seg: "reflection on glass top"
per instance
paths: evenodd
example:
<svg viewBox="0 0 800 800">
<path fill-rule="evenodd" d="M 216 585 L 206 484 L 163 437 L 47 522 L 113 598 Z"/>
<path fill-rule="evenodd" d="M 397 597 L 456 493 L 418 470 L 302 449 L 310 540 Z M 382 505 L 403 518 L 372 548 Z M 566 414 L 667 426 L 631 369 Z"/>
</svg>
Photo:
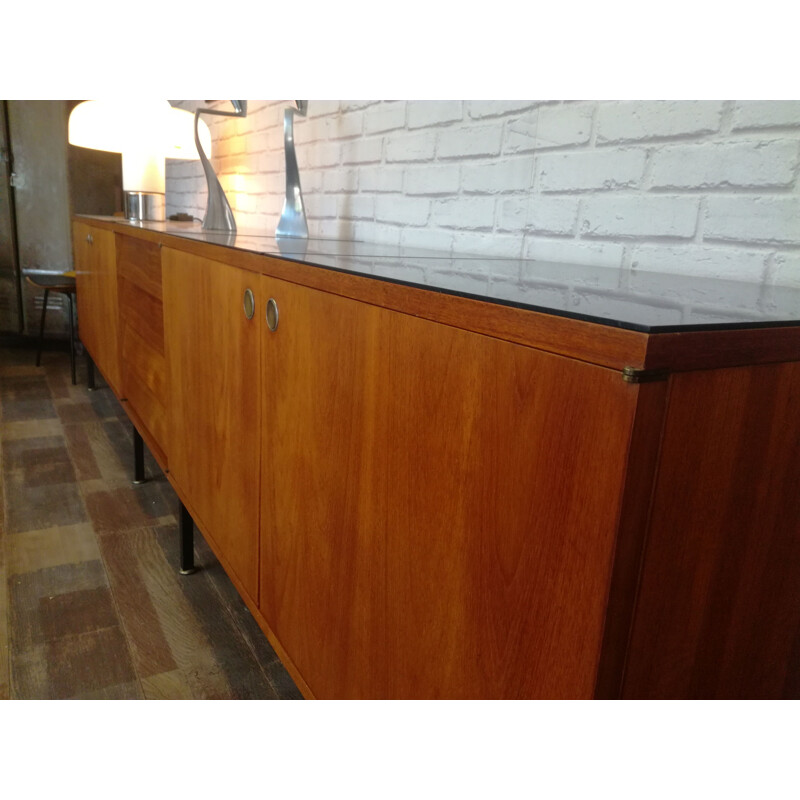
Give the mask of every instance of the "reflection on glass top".
<svg viewBox="0 0 800 800">
<path fill-rule="evenodd" d="M 800 288 L 653 272 L 639 269 L 633 272 L 616 268 L 481 256 L 454 256 L 443 252 L 384 244 L 323 239 L 286 239 L 252 232 L 220 233 L 203 231 L 199 223 L 157 222 L 132 223 L 116 218 L 101 218 L 123 224 L 321 267 L 456 295 L 642 331 L 659 332 L 779 325 L 800 325 Z"/>
</svg>

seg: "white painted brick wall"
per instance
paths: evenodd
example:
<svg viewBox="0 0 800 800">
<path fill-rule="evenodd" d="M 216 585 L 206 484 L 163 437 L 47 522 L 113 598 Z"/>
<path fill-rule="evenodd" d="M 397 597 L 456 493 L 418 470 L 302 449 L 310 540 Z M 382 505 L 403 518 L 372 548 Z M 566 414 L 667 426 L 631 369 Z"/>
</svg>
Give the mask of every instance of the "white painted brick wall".
<svg viewBox="0 0 800 800">
<path fill-rule="evenodd" d="M 437 156 L 442 159 L 455 158 L 461 159 L 482 156 L 497 156 L 500 152 L 502 141 L 503 128 L 495 125 L 482 125 L 477 127 L 461 126 L 453 126 L 439 133 L 437 152 Z"/>
<path fill-rule="evenodd" d="M 310 101 L 307 118 L 295 119 L 295 140 L 311 236 L 344 237 L 505 259 L 518 257 L 573 264 L 623 267 L 621 283 L 633 285 L 661 271 L 800 285 L 800 101 L 497 101 L 475 100 L 409 101 Z M 241 228 L 274 233 L 284 196 L 283 102 L 250 101 L 247 119 L 207 117 L 214 142 L 213 162 Z M 199 162 L 167 161 L 167 212 L 187 211 L 201 218 L 205 211 L 205 182 Z M 486 261 L 486 268 L 513 280 L 516 266 Z M 472 272 L 463 279 L 471 286 L 488 279 Z M 193 109 L 197 102 L 180 103 Z"/>
<path fill-rule="evenodd" d="M 708 240 L 716 240 L 746 243 L 800 245 L 800 197 L 796 194 L 792 196 L 726 195 L 708 197 L 704 225 L 704 237 Z"/>
<path fill-rule="evenodd" d="M 418 129 L 455 121 L 463 119 L 462 101 L 413 101 L 408 103 L 408 109 L 407 120 L 409 129 Z"/>
<path fill-rule="evenodd" d="M 766 101 L 745 101 L 736 104 L 733 115 L 733 130 L 744 129 L 754 129 L 776 127 L 784 127 L 795 128 L 800 126 L 800 101 L 786 101 L 782 102 Z"/>
<path fill-rule="evenodd" d="M 590 197 L 584 203 L 580 223 L 583 234 L 590 238 L 598 237 L 617 238 L 667 237 L 688 239 L 694 236 L 697 226 L 699 199 L 694 197 L 626 195 L 614 193 Z"/>
<path fill-rule="evenodd" d="M 539 156 L 537 176 L 539 190 L 543 192 L 558 192 L 634 188 L 638 187 L 642 181 L 647 153 L 642 149 L 637 149 L 590 150 L 570 153 L 546 154 Z"/>
<path fill-rule="evenodd" d="M 641 102 L 626 102 L 599 104 L 597 123 L 597 144 L 626 142 L 659 138 L 716 133 L 720 128 L 723 109 L 723 102 L 694 101 L 660 102 L 655 101 Z"/>
<path fill-rule="evenodd" d="M 800 152 L 800 141 L 783 140 L 765 141 L 756 140 L 743 142 L 717 142 L 663 147 L 653 154 L 651 188 L 687 189 L 768 187 L 773 188 L 790 187 L 795 180 Z"/>
</svg>

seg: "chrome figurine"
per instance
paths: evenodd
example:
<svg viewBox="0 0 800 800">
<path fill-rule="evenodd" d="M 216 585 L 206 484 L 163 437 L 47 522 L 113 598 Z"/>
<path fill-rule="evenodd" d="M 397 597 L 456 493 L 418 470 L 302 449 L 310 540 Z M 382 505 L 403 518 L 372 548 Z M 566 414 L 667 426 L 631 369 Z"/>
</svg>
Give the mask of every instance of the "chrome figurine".
<svg viewBox="0 0 800 800">
<path fill-rule="evenodd" d="M 295 100 L 295 108 L 284 109 L 284 132 L 286 179 L 286 191 L 284 203 L 280 219 L 276 231 L 276 237 L 308 238 L 308 229 L 302 197 L 294 140 L 294 116 L 297 112 L 302 116 L 306 117 L 308 106 L 308 100 Z"/>
<path fill-rule="evenodd" d="M 196 109 L 195 114 L 195 123 L 194 128 L 195 142 L 206 178 L 208 195 L 207 208 L 201 227 L 205 230 L 236 232 L 236 222 L 224 191 L 212 167 L 201 146 L 198 133 L 198 118 L 201 113 L 213 115 L 239 117 L 247 117 L 247 101 L 241 100 L 231 100 L 234 112 L 211 109 Z"/>
</svg>

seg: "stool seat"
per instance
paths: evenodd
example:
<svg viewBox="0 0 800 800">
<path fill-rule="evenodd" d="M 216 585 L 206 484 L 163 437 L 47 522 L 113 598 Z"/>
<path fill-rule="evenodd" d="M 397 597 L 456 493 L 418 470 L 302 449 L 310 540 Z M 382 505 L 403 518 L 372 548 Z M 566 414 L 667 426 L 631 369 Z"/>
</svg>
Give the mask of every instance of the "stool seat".
<svg viewBox="0 0 800 800">
<path fill-rule="evenodd" d="M 75 272 L 71 270 L 61 273 L 49 273 L 25 274 L 26 281 L 35 288 L 44 290 L 39 339 L 36 361 L 36 366 L 40 365 L 48 298 L 50 292 L 56 292 L 64 294 L 67 298 L 69 309 L 70 350 L 70 360 L 72 384 L 76 385 L 75 348 L 74 312 L 73 298 L 76 294 Z"/>
<path fill-rule="evenodd" d="M 37 288 L 53 291 L 67 292 L 74 293 L 76 289 L 75 275 L 74 271 L 57 274 L 36 274 L 34 275 L 26 274 L 26 279 L 28 283 Z"/>
</svg>

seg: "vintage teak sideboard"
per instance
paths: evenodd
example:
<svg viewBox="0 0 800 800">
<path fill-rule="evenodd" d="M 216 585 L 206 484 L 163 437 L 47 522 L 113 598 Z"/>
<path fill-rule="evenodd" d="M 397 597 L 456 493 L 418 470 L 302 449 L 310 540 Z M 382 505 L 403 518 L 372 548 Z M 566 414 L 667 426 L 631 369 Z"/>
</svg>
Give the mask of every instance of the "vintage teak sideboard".
<svg viewBox="0 0 800 800">
<path fill-rule="evenodd" d="M 304 695 L 326 698 L 798 698 L 800 690 L 800 291 L 741 283 L 533 262 L 468 258 L 368 244 L 207 233 L 192 223 L 131 223 L 115 218 L 75 217 L 74 230 L 80 338 Z"/>
</svg>

